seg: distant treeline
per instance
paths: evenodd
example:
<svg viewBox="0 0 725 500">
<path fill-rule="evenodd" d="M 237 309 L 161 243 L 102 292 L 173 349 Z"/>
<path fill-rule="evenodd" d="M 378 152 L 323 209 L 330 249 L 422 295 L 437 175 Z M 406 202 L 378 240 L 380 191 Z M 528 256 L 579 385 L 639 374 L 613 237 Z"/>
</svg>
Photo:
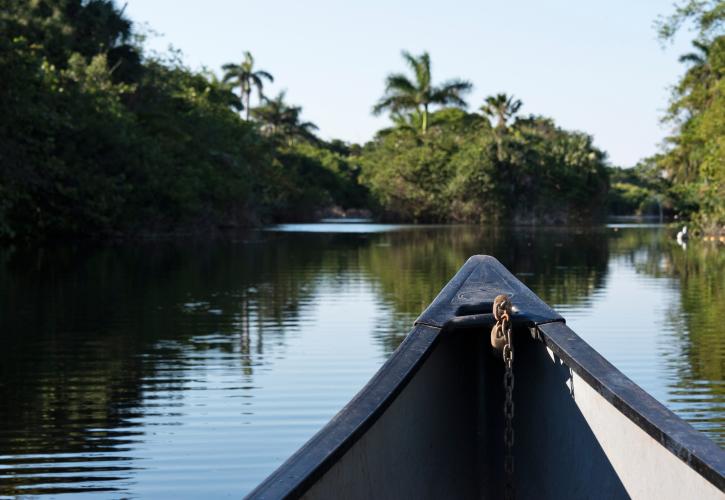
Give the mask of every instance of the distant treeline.
<svg viewBox="0 0 725 500">
<path fill-rule="evenodd" d="M 245 119 L 249 105 L 247 88 L 260 78 L 245 59 L 237 68 L 229 66 L 225 80 L 186 68 L 172 54 L 163 59 L 144 55 L 129 20 L 111 0 L 0 0 L 0 238 L 26 238 L 70 236 L 106 236 L 191 230 L 205 231 L 210 227 L 256 224 L 279 219 L 313 217 L 315 210 L 328 205 L 355 206 L 367 205 L 366 191 L 357 181 L 358 172 L 347 163 L 348 147 L 338 142 L 327 144 L 311 135 L 312 125 L 301 121 L 300 109 L 278 100 L 264 101 L 257 111 L 263 123 Z M 245 90 L 241 96 L 232 92 L 237 83 Z"/>
<path fill-rule="evenodd" d="M 385 92 L 372 112 L 389 112 L 394 123 L 363 146 L 319 139 L 315 125 L 303 119 L 301 107 L 287 104 L 284 93 L 268 98 L 262 90 L 274 75 L 258 68 L 248 51 L 238 62 L 224 65 L 222 75 L 186 68 L 176 53 L 156 57 L 143 52 L 143 41 L 123 11 L 111 0 L 0 0 L 0 239 L 129 235 L 183 232 L 206 232 L 214 228 L 248 226 L 278 221 L 309 220 L 326 210 L 366 209 L 381 219 L 423 222 L 463 222 L 556 223 L 597 220 L 606 215 L 608 205 L 625 212 L 640 210 L 651 189 L 663 189 L 656 200 L 674 211 L 704 212 L 717 203 L 718 188 L 700 173 L 718 169 L 718 150 L 702 169 L 697 162 L 703 156 L 682 141 L 643 177 L 624 178 L 614 171 L 615 188 L 609 192 L 610 169 L 589 135 L 560 129 L 550 118 L 519 115 L 522 102 L 504 93 L 487 98 L 477 112 L 467 112 L 465 97 L 473 85 L 458 78 L 435 84 L 428 54 L 402 54 L 410 73 L 392 73 L 385 81 Z M 720 67 L 709 61 L 707 87 L 721 103 Z M 672 111 L 687 109 L 693 117 L 690 84 L 684 84 Z M 696 132 L 706 143 L 710 129 L 722 121 Z M 712 96 L 696 101 L 706 111 L 713 101 Z M 690 160 L 684 174 L 679 170 L 683 154 Z M 633 196 L 627 182 L 643 188 Z"/>
<path fill-rule="evenodd" d="M 679 61 L 687 66 L 687 70 L 673 89 L 669 107 L 663 121 L 673 128 L 663 152 L 643 160 L 634 169 L 613 169 L 611 178 L 610 209 L 615 213 L 654 213 L 660 209 L 690 221 L 701 231 L 725 236 L 725 79 L 725 24 L 725 2 L 721 0 L 687 0 L 676 5 L 674 14 L 657 22 L 659 35 L 664 42 L 671 40 L 686 23 L 692 26 L 697 34 L 692 43 L 693 52 L 680 56 Z"/>
<path fill-rule="evenodd" d="M 672 39 L 680 27 L 687 22 L 694 26 L 698 35 L 692 43 L 693 52 L 682 55 L 679 60 L 689 67 L 674 89 L 669 108 L 665 120 L 675 128 L 669 139 L 666 151 L 654 160 L 670 183 L 668 194 L 677 211 L 707 232 L 720 233 L 725 237 L 725 79 L 725 0 L 688 0 L 676 6 L 675 14 L 659 22 L 659 35 L 664 41 Z"/>
</svg>

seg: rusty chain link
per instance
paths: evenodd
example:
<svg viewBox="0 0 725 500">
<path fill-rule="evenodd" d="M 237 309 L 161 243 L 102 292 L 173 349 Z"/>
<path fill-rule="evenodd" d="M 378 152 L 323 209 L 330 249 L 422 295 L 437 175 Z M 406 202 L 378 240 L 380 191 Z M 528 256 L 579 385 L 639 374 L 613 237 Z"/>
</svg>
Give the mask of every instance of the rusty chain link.
<svg viewBox="0 0 725 500">
<path fill-rule="evenodd" d="M 493 347 L 500 351 L 505 364 L 504 383 L 505 394 L 504 409 L 504 444 L 505 448 L 504 457 L 505 484 L 504 497 L 508 500 L 513 500 L 515 495 L 514 484 L 514 459 L 513 455 L 514 433 L 513 425 L 514 411 L 513 391 L 514 387 L 513 361 L 514 355 L 512 339 L 512 329 L 511 320 L 512 308 L 510 298 L 505 295 L 500 295 L 495 298 L 493 309 L 493 314 L 496 321 L 491 333 L 491 342 Z"/>
</svg>

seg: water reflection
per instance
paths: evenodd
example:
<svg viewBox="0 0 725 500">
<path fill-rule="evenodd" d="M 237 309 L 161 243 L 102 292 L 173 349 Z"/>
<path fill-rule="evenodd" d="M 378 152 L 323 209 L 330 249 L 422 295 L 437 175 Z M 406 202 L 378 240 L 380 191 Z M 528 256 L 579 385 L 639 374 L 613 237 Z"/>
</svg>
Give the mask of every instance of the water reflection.
<svg viewBox="0 0 725 500">
<path fill-rule="evenodd" d="M 661 354 L 666 364 L 668 382 L 667 389 L 669 406 L 702 430 L 708 433 L 721 445 L 725 445 L 725 331 L 722 318 L 725 307 L 725 250 L 715 245 L 694 241 L 683 248 L 670 239 L 656 238 L 643 239 L 642 235 L 634 233 L 627 237 L 635 241 L 627 245 L 629 261 L 637 271 L 665 282 L 676 291 L 677 299 L 666 312 L 662 329 L 663 345 Z"/>
<path fill-rule="evenodd" d="M 505 230 L 474 227 L 356 227 L 351 224 L 284 227 L 277 231 L 254 232 L 235 242 L 151 243 L 93 248 L 86 246 L 0 250 L 0 495 L 33 495 L 82 491 L 91 496 L 193 497 L 238 494 L 248 491 L 327 421 L 365 382 L 402 339 L 414 319 L 470 254 L 494 254 L 546 301 L 561 309 L 583 336 L 643 386 L 720 443 L 725 443 L 723 396 L 724 339 L 716 317 L 725 309 L 725 259 L 723 251 L 691 244 L 685 253 L 659 228 L 618 227 L 565 230 Z M 635 347 L 621 348 L 620 339 L 626 336 Z M 635 297 L 640 311 L 626 309 Z"/>
</svg>

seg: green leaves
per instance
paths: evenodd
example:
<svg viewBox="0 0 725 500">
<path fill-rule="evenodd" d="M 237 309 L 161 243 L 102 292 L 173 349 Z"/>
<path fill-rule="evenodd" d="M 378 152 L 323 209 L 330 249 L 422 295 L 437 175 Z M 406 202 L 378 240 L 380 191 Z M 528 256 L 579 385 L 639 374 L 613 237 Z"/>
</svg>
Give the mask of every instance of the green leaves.
<svg viewBox="0 0 725 500">
<path fill-rule="evenodd" d="M 592 146 L 591 136 L 558 129 L 551 120 L 533 117 L 516 120 L 505 134 L 493 128 L 484 117 L 454 109 L 444 109 L 430 115 L 431 123 L 435 125 L 424 136 L 410 131 L 418 122 L 398 117 L 400 125 L 381 134 L 364 148 L 360 158 L 362 168 L 361 179 L 381 206 L 382 216 L 392 220 L 427 222 L 490 222 L 506 218 L 524 222 L 588 221 L 603 216 L 608 176 L 604 166 L 605 155 Z"/>
<path fill-rule="evenodd" d="M 267 71 L 254 69 L 254 59 L 252 55 L 249 51 L 244 51 L 244 59 L 241 64 L 227 63 L 222 66 L 224 73 L 223 82 L 233 84 L 239 87 L 241 97 L 244 101 L 244 106 L 246 109 L 246 119 L 249 120 L 251 105 L 251 93 L 253 88 L 257 88 L 258 97 L 261 102 L 264 98 L 263 91 L 264 84 L 263 79 L 273 83 L 274 77 Z"/>
<path fill-rule="evenodd" d="M 725 3 L 721 0 L 686 0 L 678 4 L 675 4 L 675 12 L 670 16 L 666 18 L 660 17 L 655 23 L 658 34 L 661 39 L 666 41 L 672 40 L 681 27 L 689 21 L 693 23 L 698 31 L 698 39 L 702 41 L 710 39 L 714 35 L 720 35 L 725 22 Z"/>
<path fill-rule="evenodd" d="M 405 119 L 405 115 L 414 115 L 419 118 L 420 130 L 425 133 L 428 127 L 428 116 L 432 105 L 444 106 L 449 105 L 465 107 L 466 103 L 462 96 L 471 90 L 472 86 L 469 82 L 457 79 L 447 81 L 439 86 L 433 86 L 431 78 L 431 63 L 429 54 L 425 52 L 417 57 L 404 50 L 401 55 L 413 73 L 414 81 L 403 74 L 397 73 L 390 74 L 386 79 L 385 93 L 372 109 L 373 114 L 379 114 L 385 111 L 390 111 L 395 120 Z"/>
<path fill-rule="evenodd" d="M 497 125 L 498 128 L 506 128 L 507 123 L 520 109 L 522 105 L 522 101 L 517 99 L 504 93 L 500 93 L 494 96 L 490 96 L 485 99 L 485 103 L 480 108 L 483 114 L 490 117 L 498 120 Z"/>
<path fill-rule="evenodd" d="M 679 215 L 690 218 L 705 231 L 717 234 L 725 230 L 725 82 L 725 36 L 723 29 L 725 18 L 725 1 L 696 1 L 692 0 L 676 7 L 676 12 L 670 19 L 660 23 L 660 35 L 667 40 L 687 21 L 692 21 L 699 30 L 698 38 L 692 42 L 695 51 L 680 56 L 679 61 L 688 65 L 688 69 L 675 88 L 665 120 L 675 124 L 675 133 L 667 139 L 669 147 L 658 159 L 658 166 L 674 182 L 668 193 Z"/>
<path fill-rule="evenodd" d="M 262 132 L 269 137 L 277 141 L 290 145 L 297 140 L 316 142 L 318 138 L 312 133 L 318 129 L 314 123 L 301 120 L 302 107 L 288 105 L 285 101 L 286 92 L 282 91 L 273 99 L 267 99 L 264 104 L 252 110 L 252 115 L 261 125 Z"/>
<path fill-rule="evenodd" d="M 312 211 L 331 201 L 335 195 L 313 182 L 327 176 L 337 180 L 338 173 L 323 168 L 317 159 L 277 154 L 278 144 L 260 134 L 257 127 L 240 119 L 234 110 L 240 103 L 226 83 L 206 73 L 194 73 L 175 60 L 145 59 L 140 71 L 117 77 L 129 54 L 117 54 L 114 64 L 110 48 L 126 40 L 107 31 L 108 24 L 84 24 L 82 11 L 71 16 L 65 8 L 102 9 L 105 2 L 46 1 L 41 4 L 54 7 L 46 13 L 34 8 L 42 3 L 14 3 L 0 13 L 0 26 L 9 36 L 0 38 L 0 69 L 3 75 L 0 105 L 0 238 L 30 238 L 92 236 L 176 231 L 181 227 L 211 230 L 219 223 L 242 225 L 273 218 L 283 211 L 294 212 L 294 200 L 308 200 Z M 106 40 L 91 53 L 75 50 L 79 30 L 97 29 L 100 33 L 86 33 L 90 40 Z M 249 71 L 254 61 L 248 54 L 240 68 L 249 73 L 252 86 L 272 78 L 266 71 Z M 315 125 L 301 120 L 299 108 L 291 108 L 291 119 L 298 133 L 311 133 Z M 333 181 L 328 189 L 339 188 Z"/>
</svg>

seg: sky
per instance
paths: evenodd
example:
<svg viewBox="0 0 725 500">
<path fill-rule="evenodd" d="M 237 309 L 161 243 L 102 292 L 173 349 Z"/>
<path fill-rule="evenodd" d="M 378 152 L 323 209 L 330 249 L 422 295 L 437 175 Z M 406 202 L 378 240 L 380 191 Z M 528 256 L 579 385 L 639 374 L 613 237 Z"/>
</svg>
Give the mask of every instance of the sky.
<svg viewBox="0 0 725 500">
<path fill-rule="evenodd" d="M 672 88 L 684 69 L 677 56 L 688 51 L 690 34 L 685 32 L 673 43 L 661 44 L 652 25 L 658 16 L 672 13 L 671 0 L 601 0 L 417 1 L 375 0 L 358 1 L 304 0 L 127 0 L 126 14 L 152 31 L 146 43 L 147 49 L 163 53 L 171 46 L 182 51 L 184 63 L 195 69 L 206 67 L 219 73 L 222 63 L 241 62 L 245 49 L 253 53 L 257 67 L 275 75 L 274 84 L 265 86 L 265 94 L 272 96 L 286 88 L 288 103 L 303 106 L 303 118 L 320 126 L 319 136 L 361 143 L 371 139 L 376 131 L 390 124 L 387 116 L 373 117 L 370 109 L 383 93 L 385 75 L 406 69 L 399 53 L 404 49 L 416 54 L 427 50 L 431 56 L 434 83 L 457 77 L 472 81 L 475 90 L 468 96 L 469 110 L 477 110 L 486 96 L 504 91 L 524 101 L 521 113 L 551 116 L 562 127 L 592 134 L 596 146 L 607 152 L 612 165 L 629 166 L 658 151 L 669 127 L 660 123 Z"/>
</svg>

